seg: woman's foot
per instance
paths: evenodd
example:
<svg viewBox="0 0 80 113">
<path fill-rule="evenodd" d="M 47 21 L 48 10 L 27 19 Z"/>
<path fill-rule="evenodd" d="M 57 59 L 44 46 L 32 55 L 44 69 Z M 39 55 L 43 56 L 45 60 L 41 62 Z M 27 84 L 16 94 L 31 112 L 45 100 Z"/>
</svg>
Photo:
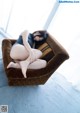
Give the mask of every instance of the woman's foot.
<svg viewBox="0 0 80 113">
<path fill-rule="evenodd" d="M 10 68 L 20 68 L 20 65 L 18 63 L 10 62 L 7 67 L 7 69 Z"/>
<path fill-rule="evenodd" d="M 24 77 L 27 78 L 26 74 L 28 67 L 30 63 L 26 60 L 24 61 L 20 61 L 20 64 L 22 72 Z"/>
</svg>

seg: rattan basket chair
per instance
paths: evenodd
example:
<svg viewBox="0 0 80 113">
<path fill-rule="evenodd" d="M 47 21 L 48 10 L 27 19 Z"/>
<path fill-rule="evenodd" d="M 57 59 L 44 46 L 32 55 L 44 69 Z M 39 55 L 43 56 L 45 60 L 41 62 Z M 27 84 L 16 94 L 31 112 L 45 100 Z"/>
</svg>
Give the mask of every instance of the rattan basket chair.
<svg viewBox="0 0 80 113">
<path fill-rule="evenodd" d="M 6 68 L 9 63 L 10 62 L 15 60 L 11 59 L 10 55 L 10 51 L 12 46 L 15 42 L 17 40 L 13 39 L 4 39 L 2 42 L 2 51 L 3 61 L 4 67 L 8 80 L 9 85 L 12 86 L 30 85 L 38 85 L 45 84 L 46 82 L 49 78 L 55 71 L 65 60 L 69 58 L 69 56 L 67 52 L 55 38 L 51 35 L 49 34 L 51 33 L 48 33 L 48 37 L 46 41 L 46 42 L 41 45 L 39 45 L 38 49 L 40 49 L 43 53 L 42 57 L 41 58 L 46 60 L 47 62 L 47 66 L 45 68 L 39 69 L 33 70 L 35 69 L 28 69 L 27 73 L 25 74 L 27 74 L 27 78 L 23 78 L 25 77 L 22 75 L 21 69 L 17 69 L 11 68 L 8 69 Z"/>
</svg>

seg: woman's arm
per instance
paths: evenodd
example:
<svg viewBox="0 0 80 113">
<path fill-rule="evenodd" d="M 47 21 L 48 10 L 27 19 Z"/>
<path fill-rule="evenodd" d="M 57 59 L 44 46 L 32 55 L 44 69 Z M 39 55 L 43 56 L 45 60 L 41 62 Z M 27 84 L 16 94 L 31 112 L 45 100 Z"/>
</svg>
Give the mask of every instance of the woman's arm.
<svg viewBox="0 0 80 113">
<path fill-rule="evenodd" d="M 28 39 L 29 33 L 26 29 L 25 31 L 21 33 L 23 41 L 24 47 L 29 51 L 27 52 L 31 53 L 31 48 L 28 42 Z"/>
<path fill-rule="evenodd" d="M 36 58 L 35 54 L 33 52 L 31 47 L 28 42 L 28 40 L 29 32 L 26 30 L 21 34 L 22 36 L 24 46 L 27 50 L 29 53 L 29 57 L 26 59 L 29 60 L 31 62 L 33 62 Z"/>
</svg>

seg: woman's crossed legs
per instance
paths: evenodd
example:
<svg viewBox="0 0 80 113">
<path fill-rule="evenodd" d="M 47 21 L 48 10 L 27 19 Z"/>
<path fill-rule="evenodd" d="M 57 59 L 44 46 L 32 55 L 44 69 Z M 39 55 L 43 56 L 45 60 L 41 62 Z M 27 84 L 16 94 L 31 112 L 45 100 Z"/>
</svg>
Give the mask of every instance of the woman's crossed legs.
<svg viewBox="0 0 80 113">
<path fill-rule="evenodd" d="M 10 57 L 15 60 L 15 64 L 14 62 L 10 62 L 8 66 L 6 67 L 8 68 L 12 67 L 13 68 L 21 68 L 23 74 L 26 79 L 26 73 L 27 69 L 40 69 L 46 67 L 47 63 L 45 60 L 39 59 L 41 57 L 42 53 L 41 51 L 36 49 L 32 49 L 32 53 L 33 53 L 30 59 L 29 55 L 29 51 L 28 53 L 27 48 L 26 50 L 24 46 L 19 44 L 17 44 L 13 45 L 13 46 L 10 53 Z M 32 58 L 33 60 L 34 61 L 31 60 Z"/>
</svg>

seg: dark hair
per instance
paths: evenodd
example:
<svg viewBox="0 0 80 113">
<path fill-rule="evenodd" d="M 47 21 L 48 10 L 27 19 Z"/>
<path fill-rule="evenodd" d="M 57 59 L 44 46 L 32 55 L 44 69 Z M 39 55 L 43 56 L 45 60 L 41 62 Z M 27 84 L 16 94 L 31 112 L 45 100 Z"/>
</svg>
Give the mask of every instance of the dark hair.
<svg viewBox="0 0 80 113">
<path fill-rule="evenodd" d="M 44 38 L 40 41 L 46 40 L 48 36 L 48 35 L 47 31 L 43 30 L 45 31 L 41 30 L 43 31 L 39 30 L 41 31 L 36 31 L 31 34 L 33 34 L 33 38 L 37 37 L 36 36 L 42 37 Z"/>
<path fill-rule="evenodd" d="M 34 47 L 32 48 L 37 48 L 46 41 L 46 40 L 48 36 L 48 35 L 47 31 L 43 30 L 45 31 L 41 30 L 43 31 L 40 30 L 38 31 L 36 31 L 32 33 L 33 37 L 34 43 Z M 35 40 L 34 39 L 36 36 L 42 37 L 42 40 L 37 41 Z"/>
</svg>

